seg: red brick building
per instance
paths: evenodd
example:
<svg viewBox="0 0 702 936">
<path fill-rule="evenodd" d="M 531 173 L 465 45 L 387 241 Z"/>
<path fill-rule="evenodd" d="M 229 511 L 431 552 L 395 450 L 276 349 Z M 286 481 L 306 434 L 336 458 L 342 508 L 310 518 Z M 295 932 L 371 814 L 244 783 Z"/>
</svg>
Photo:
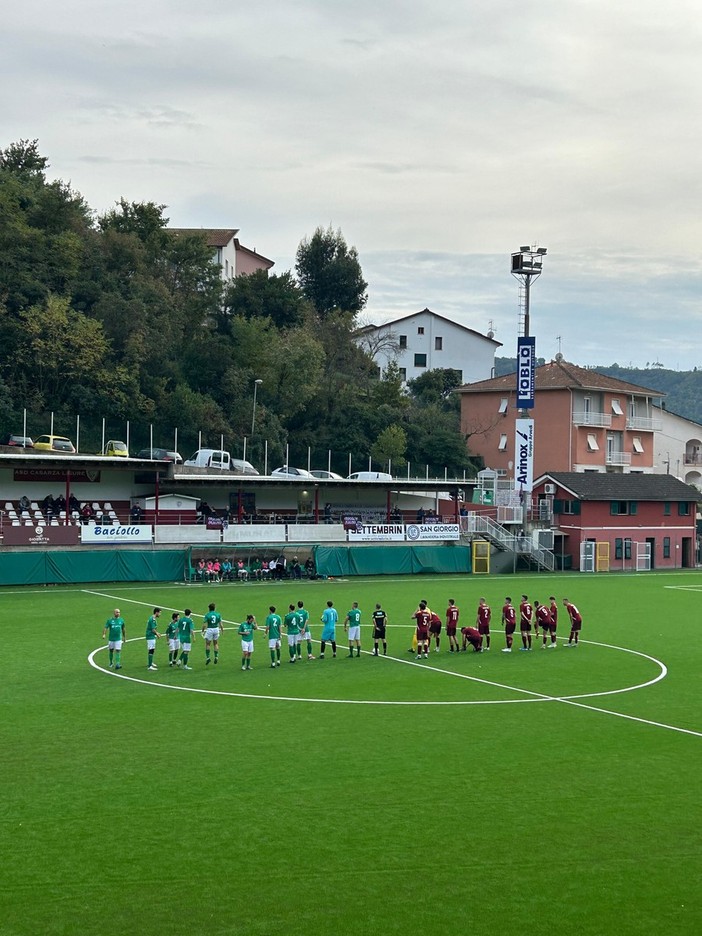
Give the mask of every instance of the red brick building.
<svg viewBox="0 0 702 936">
<path fill-rule="evenodd" d="M 690 568 L 696 565 L 696 513 L 699 491 L 670 475 L 581 472 L 549 472 L 536 479 L 534 487 L 535 497 L 551 506 L 556 537 L 555 554 L 571 558 L 564 565 L 584 571 L 630 570 L 652 568 Z M 593 568 L 587 567 L 591 559 Z"/>
</svg>

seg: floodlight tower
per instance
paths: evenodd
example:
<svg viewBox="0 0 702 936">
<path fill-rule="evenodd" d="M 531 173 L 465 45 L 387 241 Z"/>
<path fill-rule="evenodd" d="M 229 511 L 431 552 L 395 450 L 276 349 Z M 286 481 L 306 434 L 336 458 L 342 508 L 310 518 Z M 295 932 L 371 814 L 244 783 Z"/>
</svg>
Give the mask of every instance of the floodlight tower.
<svg viewBox="0 0 702 936">
<path fill-rule="evenodd" d="M 523 337 L 530 337 L 530 289 L 532 282 L 540 276 L 542 271 L 543 260 L 547 253 L 546 247 L 530 246 L 521 246 L 517 252 L 511 254 L 511 273 L 520 282 L 519 297 L 519 335 Z"/>
</svg>

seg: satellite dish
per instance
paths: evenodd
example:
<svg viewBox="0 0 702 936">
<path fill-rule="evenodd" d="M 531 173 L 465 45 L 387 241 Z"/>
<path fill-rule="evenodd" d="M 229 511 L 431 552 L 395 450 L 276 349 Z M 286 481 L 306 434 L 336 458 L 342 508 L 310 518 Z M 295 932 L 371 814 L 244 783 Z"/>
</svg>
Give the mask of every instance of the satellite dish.
<svg viewBox="0 0 702 936">
<path fill-rule="evenodd" d="M 563 354 L 559 351 L 555 356 L 555 361 L 561 363 L 564 359 Z"/>
</svg>

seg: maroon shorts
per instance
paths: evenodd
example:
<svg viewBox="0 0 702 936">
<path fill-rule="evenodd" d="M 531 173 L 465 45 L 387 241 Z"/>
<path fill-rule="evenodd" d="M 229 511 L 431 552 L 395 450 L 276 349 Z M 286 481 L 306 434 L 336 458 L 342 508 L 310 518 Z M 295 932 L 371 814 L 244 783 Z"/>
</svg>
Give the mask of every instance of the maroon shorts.
<svg viewBox="0 0 702 936">
<path fill-rule="evenodd" d="M 489 635 L 490 631 L 490 625 L 482 623 L 478 625 L 478 630 L 481 635 Z"/>
<path fill-rule="evenodd" d="M 576 631 L 581 631 L 582 621 L 571 621 L 571 630 Z"/>
<path fill-rule="evenodd" d="M 429 630 L 431 634 L 440 634 L 442 627 L 441 623 L 436 624 L 432 623 L 430 626 Z"/>
<path fill-rule="evenodd" d="M 521 622 L 520 625 L 520 630 L 523 632 L 530 632 L 532 629 L 531 623 Z"/>
<path fill-rule="evenodd" d="M 447 625 L 446 628 L 446 632 L 447 636 L 455 636 L 457 631 L 457 628 L 455 624 L 453 625 Z"/>
<path fill-rule="evenodd" d="M 514 634 L 516 628 L 516 624 L 514 623 L 506 623 L 505 626 L 505 634 L 508 635 Z"/>
<path fill-rule="evenodd" d="M 417 641 L 420 642 L 427 641 L 429 638 L 429 632 L 428 628 L 421 628 L 417 627 L 416 631 Z"/>
</svg>

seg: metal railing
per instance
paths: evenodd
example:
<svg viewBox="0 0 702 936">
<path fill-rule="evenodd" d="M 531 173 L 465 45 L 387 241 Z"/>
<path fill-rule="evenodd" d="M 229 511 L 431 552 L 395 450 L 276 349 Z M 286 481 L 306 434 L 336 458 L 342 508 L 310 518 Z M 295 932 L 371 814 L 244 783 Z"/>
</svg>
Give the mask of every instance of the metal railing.
<svg viewBox="0 0 702 936">
<path fill-rule="evenodd" d="M 555 555 L 550 551 L 534 545 L 530 537 L 512 534 L 489 517 L 475 513 L 470 513 L 466 516 L 460 518 L 462 535 L 472 539 L 476 534 L 483 536 L 503 550 L 530 557 L 542 567 L 550 571 L 555 569 Z"/>
<path fill-rule="evenodd" d="M 612 419 L 611 415 L 600 412 L 584 411 L 578 411 L 573 413 L 572 419 L 574 424 L 577 425 L 611 428 Z"/>
<path fill-rule="evenodd" d="M 659 431 L 662 429 L 662 420 L 658 418 L 632 416 L 628 416 L 626 420 L 626 428 L 634 430 Z"/>
<path fill-rule="evenodd" d="M 617 452 L 607 452 L 605 458 L 605 462 L 607 465 L 618 466 L 626 466 L 631 464 L 632 455 L 629 453 L 619 451 Z"/>
</svg>

